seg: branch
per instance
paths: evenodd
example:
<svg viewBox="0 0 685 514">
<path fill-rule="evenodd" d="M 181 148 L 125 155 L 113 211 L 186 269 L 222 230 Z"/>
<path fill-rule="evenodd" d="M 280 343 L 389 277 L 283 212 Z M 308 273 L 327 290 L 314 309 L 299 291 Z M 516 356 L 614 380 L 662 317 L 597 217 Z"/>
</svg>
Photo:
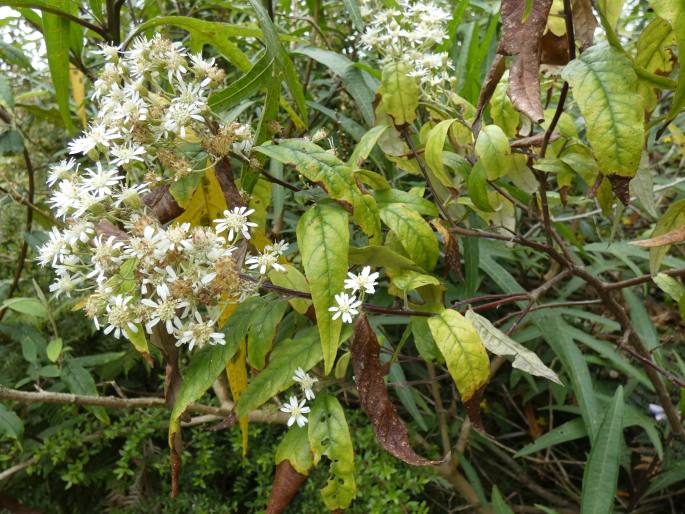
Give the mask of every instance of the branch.
<svg viewBox="0 0 685 514">
<path fill-rule="evenodd" d="M 124 398 L 109 396 L 100 396 L 80 395 L 45 391 L 35 392 L 23 391 L 0 386 L 0 400 L 8 400 L 28 404 L 40 403 L 63 404 L 70 404 L 82 406 L 98 406 L 116 409 L 167 408 L 166 399 L 159 397 Z M 229 402 L 227 407 L 217 407 L 194 403 L 187 406 L 187 411 L 200 414 L 209 414 L 224 417 L 231 415 L 235 406 Z M 254 422 L 275 423 L 279 424 L 287 422 L 287 415 L 266 410 L 255 410 L 248 414 L 249 420 Z"/>
<path fill-rule="evenodd" d="M 34 4 L 30 2 L 14 2 L 10 1 L 2 3 L 11 7 L 23 7 L 32 9 L 36 9 L 58 15 L 70 21 L 80 25 L 98 34 L 106 40 L 109 40 L 109 35 L 103 28 L 77 16 L 71 14 L 56 8 L 43 4 Z"/>
</svg>

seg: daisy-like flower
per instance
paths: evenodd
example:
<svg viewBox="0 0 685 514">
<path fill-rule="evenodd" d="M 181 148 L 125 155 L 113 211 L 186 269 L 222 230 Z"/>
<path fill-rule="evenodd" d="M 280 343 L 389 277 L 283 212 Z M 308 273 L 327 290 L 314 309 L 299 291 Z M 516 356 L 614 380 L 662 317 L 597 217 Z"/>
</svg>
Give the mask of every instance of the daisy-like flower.
<svg viewBox="0 0 685 514">
<path fill-rule="evenodd" d="M 150 319 L 145 326 L 148 333 L 152 333 L 152 328 L 160 322 L 165 326 L 167 333 L 172 334 L 174 331 L 174 325 L 182 323 L 177 311 L 190 305 L 187 301 L 171 297 L 171 293 L 167 284 L 163 283 L 156 287 L 156 292 L 159 298 L 156 302 L 148 298 L 141 299 L 141 303 L 153 309 Z"/>
<path fill-rule="evenodd" d="M 120 47 L 115 45 L 107 44 L 103 44 L 99 45 L 100 49 L 92 53 L 104 56 L 105 59 L 110 62 L 115 62 L 118 60 L 119 56 Z"/>
<path fill-rule="evenodd" d="M 48 185 L 52 187 L 56 183 L 61 180 L 70 180 L 77 171 L 79 166 L 74 159 L 63 160 L 58 164 L 51 166 L 46 181 Z"/>
<path fill-rule="evenodd" d="M 352 323 L 352 317 L 359 314 L 358 308 L 363 303 L 354 295 L 349 295 L 346 293 L 335 294 L 335 299 L 338 305 L 336 306 L 329 307 L 328 311 L 333 312 L 332 319 L 336 320 L 341 317 L 344 323 Z"/>
<path fill-rule="evenodd" d="M 185 327 L 181 326 L 177 332 L 177 338 L 176 347 L 180 346 L 188 343 L 190 352 L 196 346 L 200 348 L 207 344 L 214 345 L 218 344 L 225 345 L 225 334 L 214 331 L 214 320 L 203 321 L 201 314 L 196 309 L 194 316 L 196 321 L 188 323 Z"/>
<path fill-rule="evenodd" d="M 245 262 L 251 270 L 259 269 L 259 273 L 263 275 L 272 268 L 278 271 L 285 271 L 285 267 L 278 262 L 279 253 L 273 252 L 267 252 L 255 256 L 251 256 L 246 259 Z"/>
<path fill-rule="evenodd" d="M 271 245 L 267 245 L 263 248 L 265 252 L 273 252 L 279 255 L 284 255 L 290 245 L 284 241 L 278 241 Z"/>
<path fill-rule="evenodd" d="M 93 223 L 81 220 L 72 224 L 68 229 L 64 230 L 63 236 L 67 243 L 73 248 L 77 246 L 79 242 L 86 245 L 95 235 L 95 228 Z"/>
<path fill-rule="evenodd" d="M 348 273 L 349 278 L 344 281 L 344 287 L 350 290 L 354 293 L 358 291 L 373 294 L 375 293 L 375 288 L 379 274 L 378 272 L 370 273 L 371 268 L 369 266 L 365 266 L 359 274 Z"/>
<path fill-rule="evenodd" d="M 97 124 L 91 126 L 88 132 L 69 143 L 69 153 L 74 154 L 81 153 L 86 154 L 100 147 L 105 149 L 110 147 L 112 141 L 122 137 L 120 133 L 114 128 L 108 127 L 103 124 Z"/>
<path fill-rule="evenodd" d="M 133 333 L 137 333 L 138 329 L 135 324 L 137 321 L 132 306 L 128 304 L 132 300 L 131 296 L 118 295 L 111 297 L 106 307 L 107 325 L 103 331 L 106 335 L 111 333 L 117 339 L 128 330 Z"/>
<path fill-rule="evenodd" d="M 144 162 L 144 156 L 146 152 L 145 148 L 141 146 L 128 143 L 129 144 L 117 145 L 113 146 L 110 153 L 114 157 L 113 164 L 122 166 L 127 165 L 136 161 L 140 162 Z"/>
<path fill-rule="evenodd" d="M 142 204 L 141 196 L 146 193 L 150 192 L 148 183 L 143 183 L 139 184 L 131 185 L 122 188 L 118 193 L 115 193 L 114 207 L 119 207 L 122 205 L 128 205 L 134 207 L 140 207 Z"/>
<path fill-rule="evenodd" d="M 85 190 L 93 194 L 96 198 L 101 199 L 112 195 L 112 187 L 116 185 L 119 181 L 123 179 L 123 176 L 117 175 L 118 171 L 116 168 L 104 168 L 99 160 L 96 164 L 96 170 L 92 169 L 87 169 L 83 179 L 83 183 Z"/>
<path fill-rule="evenodd" d="M 78 277 L 72 276 L 69 272 L 64 269 L 58 269 L 58 276 L 54 283 L 49 286 L 49 292 L 55 293 L 56 298 L 63 294 L 68 297 L 70 297 L 72 292 L 79 283 L 83 281 L 85 277 Z"/>
<path fill-rule="evenodd" d="M 289 399 L 288 403 L 283 404 L 280 409 L 282 412 L 289 413 L 290 416 L 287 422 L 288 427 L 292 426 L 295 422 L 300 427 L 304 427 L 308 421 L 305 415 L 310 412 L 310 408 L 306 406 L 306 400 L 298 401 L 297 397 L 291 396 Z"/>
<path fill-rule="evenodd" d="M 216 232 L 219 234 L 228 230 L 228 240 L 232 241 L 237 234 L 241 233 L 245 239 L 250 239 L 250 234 L 249 232 L 252 227 L 257 227 L 257 224 L 248 220 L 249 216 L 254 213 L 254 209 L 248 209 L 243 206 L 239 207 L 234 207 L 233 210 L 225 210 L 223 213 L 223 218 L 219 218 L 214 220 Z"/>
<path fill-rule="evenodd" d="M 299 366 L 295 371 L 293 378 L 293 380 L 299 383 L 305 396 L 306 400 L 313 400 L 315 396 L 313 389 L 314 384 L 319 381 L 316 377 L 312 377 L 307 373 Z"/>
<path fill-rule="evenodd" d="M 67 243 L 62 233 L 57 228 L 53 226 L 49 234 L 49 240 L 44 245 L 40 247 L 38 260 L 41 266 L 46 266 L 49 264 L 55 266 L 58 261 L 62 261 L 64 257 L 70 253 Z"/>
</svg>

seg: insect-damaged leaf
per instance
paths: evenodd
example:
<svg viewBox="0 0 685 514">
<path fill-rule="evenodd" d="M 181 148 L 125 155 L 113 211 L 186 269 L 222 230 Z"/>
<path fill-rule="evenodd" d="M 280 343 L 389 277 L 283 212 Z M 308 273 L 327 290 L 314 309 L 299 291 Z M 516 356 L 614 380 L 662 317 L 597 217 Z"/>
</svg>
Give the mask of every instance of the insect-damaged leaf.
<svg viewBox="0 0 685 514">
<path fill-rule="evenodd" d="M 503 0 L 501 10 L 503 33 L 498 50 L 499 54 L 515 56 L 510 70 L 509 95 L 515 108 L 535 122 L 541 122 L 544 118 L 540 95 L 539 69 L 541 54 L 541 39 L 546 26 L 552 0 L 531 0 L 530 11 L 526 17 L 526 0 Z"/>
<path fill-rule="evenodd" d="M 425 458 L 415 453 L 410 444 L 407 430 L 398 415 L 389 397 L 383 377 L 384 373 L 379 360 L 380 346 L 376 336 L 369 324 L 367 317 L 363 314 L 355 321 L 352 344 L 352 361 L 360 403 L 373 425 L 376 439 L 383 448 L 397 458 L 409 464 L 423 466 L 440 464 L 440 461 L 433 461 Z"/>
</svg>

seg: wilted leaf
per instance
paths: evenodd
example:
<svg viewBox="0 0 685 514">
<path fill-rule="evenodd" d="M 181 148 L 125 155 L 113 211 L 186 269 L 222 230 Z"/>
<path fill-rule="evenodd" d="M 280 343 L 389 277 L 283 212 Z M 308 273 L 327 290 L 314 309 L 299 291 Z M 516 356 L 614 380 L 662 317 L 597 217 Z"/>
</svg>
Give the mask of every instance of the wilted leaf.
<svg viewBox="0 0 685 514">
<path fill-rule="evenodd" d="M 503 31 L 498 50 L 499 54 L 515 56 L 510 71 L 509 95 L 515 108 L 535 122 L 541 122 L 544 118 L 540 94 L 539 70 L 541 51 L 541 39 L 546 26 L 552 0 L 530 0 L 530 11 L 526 9 L 527 0 L 503 0 L 501 7 Z"/>
<path fill-rule="evenodd" d="M 556 374 L 548 367 L 544 364 L 536 354 L 508 336 L 497 328 L 487 319 L 471 310 L 466 313 L 466 319 L 470 321 L 478 332 L 485 347 L 491 352 L 497 355 L 514 355 L 513 367 L 517 368 L 530 374 L 543 377 L 556 383 L 561 384 L 561 382 Z"/>
<path fill-rule="evenodd" d="M 302 474 L 295 470 L 288 460 L 283 460 L 277 464 L 271 491 L 267 505 L 266 514 L 278 514 L 283 513 L 296 494 L 298 490 L 307 478 L 307 476 Z"/>
<path fill-rule="evenodd" d="M 632 244 L 643 247 L 652 248 L 665 246 L 685 241 L 685 224 L 680 226 L 662 235 L 643 240 L 633 241 Z"/>
<path fill-rule="evenodd" d="M 380 348 L 377 338 L 370 325 L 366 316 L 362 314 L 355 322 L 351 350 L 355 381 L 359 395 L 360 404 L 372 423 L 377 441 L 387 451 L 399 459 L 409 464 L 421 466 L 436 465 L 441 461 L 432 461 L 416 454 L 411 446 L 406 428 L 397 414 L 396 410 L 389 397 L 385 382 L 383 378 L 384 372 L 379 360 Z"/>
<path fill-rule="evenodd" d="M 575 40 L 579 43 L 581 50 L 584 50 L 592 45 L 595 31 L 598 24 L 596 19 L 593 13 L 591 0 L 572 0 L 571 4 L 574 27 Z"/>
<path fill-rule="evenodd" d="M 685 198 L 672 203 L 666 211 L 658 220 L 652 234 L 652 239 L 661 236 L 685 224 Z M 650 248 L 650 268 L 652 275 L 658 272 L 661 262 L 669 250 L 669 245 Z"/>
</svg>

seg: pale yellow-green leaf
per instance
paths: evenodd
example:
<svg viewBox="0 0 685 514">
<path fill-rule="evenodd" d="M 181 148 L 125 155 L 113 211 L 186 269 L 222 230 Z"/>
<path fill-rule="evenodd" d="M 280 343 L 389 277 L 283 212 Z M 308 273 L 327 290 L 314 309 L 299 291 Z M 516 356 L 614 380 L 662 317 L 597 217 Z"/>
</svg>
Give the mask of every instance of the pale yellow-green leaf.
<svg viewBox="0 0 685 514">
<path fill-rule="evenodd" d="M 85 104 L 85 83 L 86 79 L 84 74 L 72 64 L 70 64 L 69 71 L 69 75 L 73 100 L 76 107 L 76 111 L 84 129 L 87 127 L 87 120 Z"/>
<path fill-rule="evenodd" d="M 306 277 L 309 283 L 313 303 L 316 314 L 324 360 L 326 375 L 332 370 L 340 340 L 341 319 L 333 320 L 328 308 L 336 305 L 334 295 L 343 291 L 343 285 L 348 269 L 349 230 L 348 223 L 348 216 L 345 210 L 335 204 L 317 204 L 312 207 L 301 217 L 296 230 L 298 244 Z"/>
<path fill-rule="evenodd" d="M 386 125 L 381 124 L 372 128 L 364 134 L 355 147 L 352 154 L 348 160 L 348 165 L 353 168 L 359 168 L 368 157 L 381 136 L 389 127 Z"/>
<path fill-rule="evenodd" d="M 561 76 L 570 83 L 574 98 L 585 120 L 587 129 L 587 137 L 602 172 L 607 175 L 619 175 L 631 178 L 637 172 L 644 141 L 644 109 L 642 97 L 637 90 L 637 77 L 629 60 L 618 51 L 605 44 L 592 47 L 566 66 Z"/>
<path fill-rule="evenodd" d="M 601 11 L 606 17 L 610 26 L 614 29 L 616 28 L 625 0 L 597 0 L 595 3 L 597 9 Z"/>
<path fill-rule="evenodd" d="M 517 368 L 525 372 L 536 376 L 540 376 L 557 383 L 562 384 L 558 376 L 548 367 L 544 364 L 536 354 L 508 336 L 497 328 L 487 319 L 471 310 L 466 313 L 466 319 L 471 322 L 479 334 L 484 345 L 488 350 L 496 355 L 501 355 L 514 356 L 513 367 Z"/>
<path fill-rule="evenodd" d="M 309 286 L 305 277 L 299 270 L 290 264 L 283 264 L 285 271 L 272 270 L 269 274 L 269 279 L 273 284 L 293 290 L 305 293 L 309 293 Z M 302 298 L 292 298 L 288 301 L 294 309 L 301 314 L 306 313 L 312 301 Z"/>
<path fill-rule="evenodd" d="M 495 125 L 486 125 L 480 131 L 475 144 L 475 149 L 486 172 L 488 180 L 494 180 L 505 175 L 508 170 L 508 163 L 507 156 L 511 154 L 511 150 L 507 136 L 499 126 Z"/>
<path fill-rule="evenodd" d="M 380 215 L 383 222 L 396 235 L 407 254 L 414 262 L 426 270 L 432 270 L 436 265 L 439 255 L 439 248 L 437 239 L 429 224 L 414 210 L 400 203 L 391 203 L 383 206 L 380 211 Z"/>
<path fill-rule="evenodd" d="M 438 180 L 444 185 L 450 187 L 454 185 L 451 178 L 445 169 L 443 161 L 443 149 L 448 132 L 455 120 L 450 119 L 442 121 L 432 128 L 428 134 L 425 147 L 425 160 L 430 169 Z"/>
<path fill-rule="evenodd" d="M 287 459 L 292 467 L 299 473 L 306 476 L 313 466 L 313 459 L 308 437 L 308 427 L 293 426 L 289 429 L 281 440 L 275 454 L 275 464 L 278 464 Z"/>
<path fill-rule="evenodd" d="M 515 137 L 520 120 L 520 114 L 514 107 L 510 99 L 507 94 L 507 90 L 508 84 L 506 80 L 501 80 L 497 86 L 490 101 L 490 113 L 495 124 L 501 128 L 507 137 Z"/>
<path fill-rule="evenodd" d="M 654 230 L 650 236 L 654 238 L 665 234 L 676 228 L 685 224 L 685 199 L 681 199 L 671 204 L 666 211 L 657 222 Z M 671 245 L 656 247 L 650 249 L 650 269 L 652 274 L 656 274 L 659 270 L 661 263 L 663 259 L 670 249 Z"/>
<path fill-rule="evenodd" d="M 481 338 L 473 325 L 456 310 L 446 309 L 437 316 L 428 319 L 428 324 L 434 340 L 445 360 L 450 374 L 454 380 L 463 402 L 468 401 L 480 388 L 486 384 L 489 376 L 489 360 Z"/>
<path fill-rule="evenodd" d="M 411 270 L 404 270 L 392 275 L 392 284 L 405 293 L 411 290 L 413 290 L 426 285 L 441 285 L 440 280 L 431 275 L 428 275 Z"/>
<path fill-rule="evenodd" d="M 215 175 L 213 168 L 209 168 L 205 173 L 193 194 L 185 210 L 175 221 L 179 223 L 188 222 L 195 226 L 204 225 L 211 225 L 213 219 L 219 218 L 227 207 L 226 200 L 220 185 Z"/>
<path fill-rule="evenodd" d="M 642 68 L 651 73 L 667 73 L 671 71 L 673 65 L 671 47 L 676 39 L 671 26 L 666 20 L 660 18 L 654 18 L 640 34 L 636 46 L 635 63 Z M 639 90 L 644 98 L 647 110 L 653 110 L 657 101 L 654 85 L 646 80 L 640 79 Z"/>
<path fill-rule="evenodd" d="M 527 162 L 527 158 L 525 155 L 516 153 L 508 156 L 509 164 L 509 168 L 507 175 L 517 187 L 528 193 L 534 193 L 538 188 L 538 182 L 535 176 L 528 166 Z"/>
<path fill-rule="evenodd" d="M 679 302 L 685 295 L 685 288 L 679 280 L 664 273 L 659 273 L 652 278 L 656 285 L 663 291 L 671 297 L 674 301 Z"/>
<path fill-rule="evenodd" d="M 242 393 L 247 387 L 248 381 L 246 363 L 246 343 L 243 339 L 239 346 L 239 350 L 227 364 L 226 371 L 230 389 L 234 402 L 238 402 Z M 242 456 L 246 457 L 248 446 L 248 416 L 240 416 L 239 423 L 242 439 Z"/>
<path fill-rule="evenodd" d="M 392 119 L 396 126 L 402 126 L 413 122 L 416 118 L 416 112 L 419 102 L 419 87 L 417 79 L 408 75 L 412 70 L 412 66 L 404 61 L 387 63 L 383 69 L 382 73 L 381 86 L 379 90 L 385 110 Z"/>
</svg>

